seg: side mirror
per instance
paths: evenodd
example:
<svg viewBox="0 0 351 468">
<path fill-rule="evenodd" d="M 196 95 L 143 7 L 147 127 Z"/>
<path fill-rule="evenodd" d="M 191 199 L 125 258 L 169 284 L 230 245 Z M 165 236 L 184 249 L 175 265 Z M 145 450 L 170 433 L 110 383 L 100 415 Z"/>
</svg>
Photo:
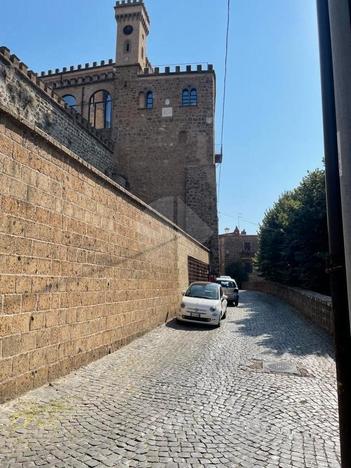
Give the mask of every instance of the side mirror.
<svg viewBox="0 0 351 468">
<path fill-rule="evenodd" d="M 238 290 L 240 289 L 236 288 L 233 290 L 238 293 L 240 291 Z"/>
</svg>

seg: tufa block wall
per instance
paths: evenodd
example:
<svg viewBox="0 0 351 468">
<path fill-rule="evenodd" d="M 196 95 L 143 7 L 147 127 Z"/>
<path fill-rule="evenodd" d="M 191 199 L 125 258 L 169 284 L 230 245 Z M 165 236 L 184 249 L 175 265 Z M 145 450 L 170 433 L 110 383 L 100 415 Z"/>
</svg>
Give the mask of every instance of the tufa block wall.
<svg viewBox="0 0 351 468">
<path fill-rule="evenodd" d="M 259 278 L 260 279 L 250 281 L 242 286 L 246 289 L 259 291 L 273 295 L 286 302 L 297 309 L 303 316 L 315 323 L 332 335 L 334 334 L 334 316 L 331 297 L 324 295 L 315 292 L 287 286 Z"/>
<path fill-rule="evenodd" d="M 4 401 L 65 374 L 120 347 L 143 333 L 173 317 L 179 306 L 182 291 L 187 287 L 188 255 L 208 264 L 208 251 L 176 226 L 75 155 L 32 123 L 16 117 L 12 111 L 0 108 L 0 401 Z"/>
</svg>

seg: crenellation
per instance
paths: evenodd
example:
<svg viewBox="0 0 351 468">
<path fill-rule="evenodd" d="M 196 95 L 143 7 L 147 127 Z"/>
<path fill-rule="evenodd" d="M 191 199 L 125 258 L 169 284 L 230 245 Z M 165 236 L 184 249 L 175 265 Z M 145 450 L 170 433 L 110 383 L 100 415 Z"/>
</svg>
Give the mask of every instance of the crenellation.
<svg viewBox="0 0 351 468">
<path fill-rule="evenodd" d="M 0 53 L 5 57 L 9 59 L 11 54 L 10 53 L 10 49 L 5 46 L 1 46 L 0 49 Z"/>
<path fill-rule="evenodd" d="M 84 65 L 80 64 L 76 65 L 78 66 L 72 65 L 68 67 L 63 67 L 62 69 L 58 68 L 55 68 L 54 73 L 51 69 L 47 71 L 42 71 L 40 72 L 40 76 L 45 77 L 49 75 L 57 75 L 73 73 L 83 69 L 83 68 L 87 69 L 91 69 L 110 66 L 115 64 L 114 63 L 113 59 L 108 59 L 108 61 L 104 60 L 102 60 L 98 63 L 99 62 L 95 61 L 91 64 L 87 62 Z"/>
<path fill-rule="evenodd" d="M 208 64 L 206 69 L 203 68 L 202 64 L 198 64 L 195 69 L 190 65 L 186 66 L 185 70 L 179 65 L 177 65 L 173 68 L 169 66 L 165 66 L 162 70 L 159 66 L 155 67 L 153 70 L 148 67 L 144 68 L 142 73 L 138 76 L 143 76 L 162 75 L 189 74 L 193 74 L 214 72 L 212 65 Z"/>
<path fill-rule="evenodd" d="M 20 59 L 14 54 L 10 55 L 10 60 L 14 65 L 18 67 L 20 63 Z"/>
<path fill-rule="evenodd" d="M 21 63 L 20 61 L 19 66 L 20 69 L 23 73 L 28 74 L 28 72 L 29 70 L 27 65 L 22 62 Z"/>
</svg>

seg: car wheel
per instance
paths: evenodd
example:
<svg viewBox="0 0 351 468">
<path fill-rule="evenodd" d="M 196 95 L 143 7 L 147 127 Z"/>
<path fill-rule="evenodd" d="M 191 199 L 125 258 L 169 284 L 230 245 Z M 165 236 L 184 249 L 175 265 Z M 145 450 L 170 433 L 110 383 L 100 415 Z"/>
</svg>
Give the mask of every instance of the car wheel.
<svg viewBox="0 0 351 468">
<path fill-rule="evenodd" d="M 237 307 L 238 305 L 238 301 L 237 299 L 234 303 L 234 306 Z"/>
<path fill-rule="evenodd" d="M 217 324 L 216 323 L 215 328 L 217 328 L 221 327 L 221 318 L 219 318 L 219 320 Z"/>
</svg>

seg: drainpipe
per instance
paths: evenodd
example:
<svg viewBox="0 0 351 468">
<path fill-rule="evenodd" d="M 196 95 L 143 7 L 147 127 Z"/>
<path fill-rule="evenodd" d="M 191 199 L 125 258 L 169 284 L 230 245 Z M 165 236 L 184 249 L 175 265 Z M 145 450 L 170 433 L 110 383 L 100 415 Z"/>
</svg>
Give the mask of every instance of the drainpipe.
<svg viewBox="0 0 351 468">
<path fill-rule="evenodd" d="M 344 156 L 338 150 L 338 139 L 350 137 L 349 132 L 344 135 L 340 134 L 345 124 L 345 114 L 341 110 L 342 104 L 339 100 L 348 99 L 346 107 L 350 112 L 351 98 L 350 87 L 347 94 L 343 82 L 343 74 L 346 67 L 340 61 L 341 56 L 345 51 L 345 44 L 341 44 L 345 37 L 345 20 L 342 16 L 341 11 L 345 12 L 349 0 L 317 0 L 320 51 L 324 136 L 326 175 L 326 187 L 329 241 L 329 269 L 335 326 L 335 345 L 339 410 L 340 439 L 341 447 L 342 467 L 347 468 L 351 467 L 351 358 L 351 339 L 348 294 L 345 260 L 345 251 L 350 252 L 351 239 L 344 228 L 350 221 L 351 212 L 347 209 L 350 199 L 345 203 L 346 167 L 342 165 Z M 343 8 L 339 8 L 343 2 Z M 350 56 L 347 57 L 349 64 Z"/>
</svg>

